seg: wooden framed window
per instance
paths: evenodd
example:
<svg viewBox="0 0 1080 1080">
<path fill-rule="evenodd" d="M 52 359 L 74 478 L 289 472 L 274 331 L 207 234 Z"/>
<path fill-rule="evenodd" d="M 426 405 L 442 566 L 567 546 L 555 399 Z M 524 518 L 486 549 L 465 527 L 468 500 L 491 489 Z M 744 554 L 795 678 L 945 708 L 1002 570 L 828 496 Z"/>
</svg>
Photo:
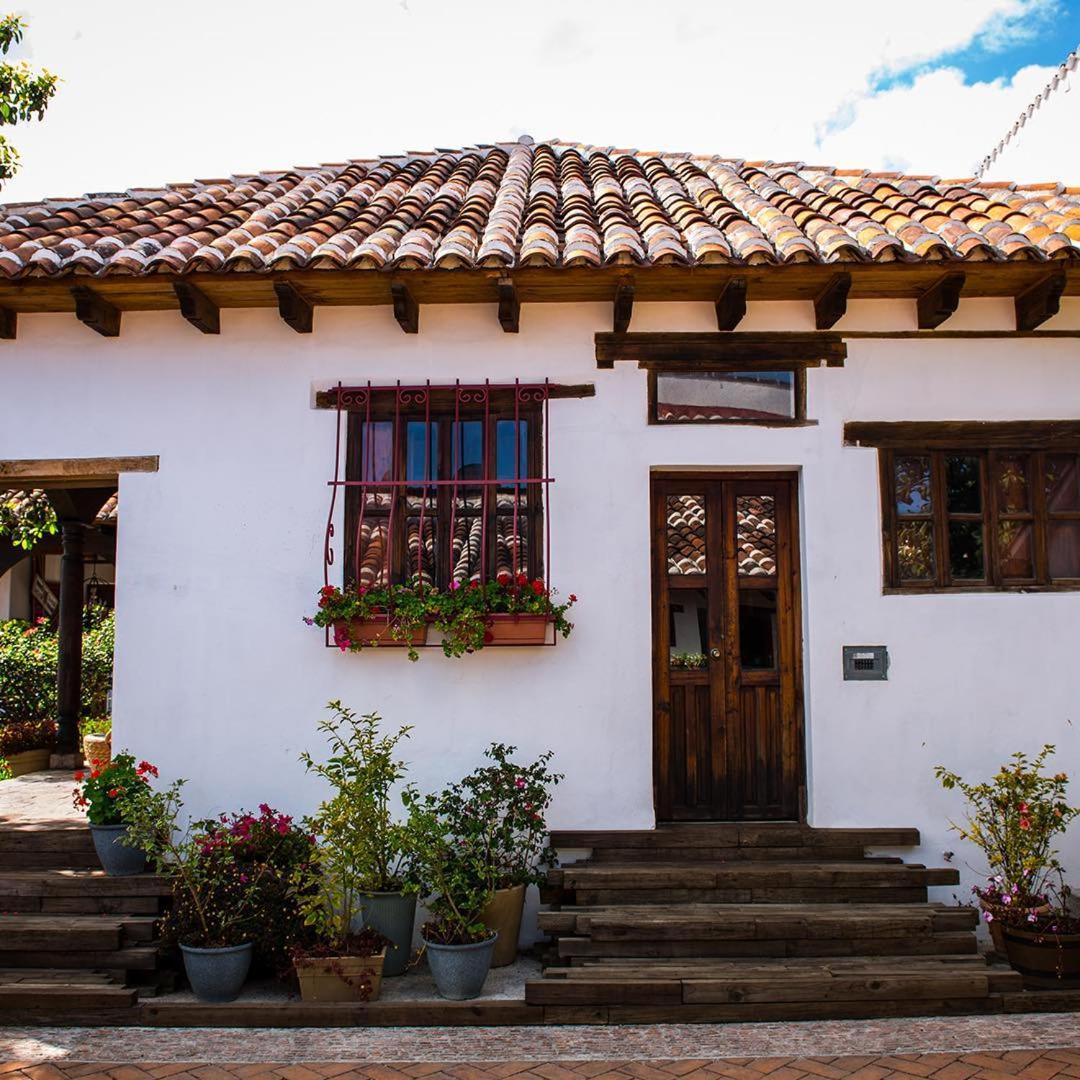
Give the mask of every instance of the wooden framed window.
<svg viewBox="0 0 1080 1080">
<path fill-rule="evenodd" d="M 657 424 L 728 423 L 781 425 L 805 422 L 805 365 L 788 365 L 743 367 L 732 365 L 716 365 L 692 370 L 681 370 L 657 366 L 649 370 L 649 422 Z"/>
<path fill-rule="evenodd" d="M 1080 448 L 1002 446 L 981 448 L 965 445 L 928 449 L 913 445 L 879 449 L 883 514 L 884 576 L 887 589 L 906 591 L 970 589 L 1080 589 Z"/>
<path fill-rule="evenodd" d="M 440 589 L 490 579 L 505 573 L 543 579 L 545 571 L 545 472 L 544 441 L 546 389 L 492 387 L 370 389 L 362 408 L 352 407 L 347 416 L 345 445 L 345 586 L 370 586 L 417 581 Z"/>
</svg>

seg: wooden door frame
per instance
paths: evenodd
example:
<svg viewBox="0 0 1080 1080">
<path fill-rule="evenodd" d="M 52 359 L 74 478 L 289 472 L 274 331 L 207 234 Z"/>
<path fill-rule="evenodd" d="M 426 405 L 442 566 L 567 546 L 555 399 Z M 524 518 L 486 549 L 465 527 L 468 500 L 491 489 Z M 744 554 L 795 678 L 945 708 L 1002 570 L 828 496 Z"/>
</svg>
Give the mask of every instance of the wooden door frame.
<svg viewBox="0 0 1080 1080">
<path fill-rule="evenodd" d="M 790 489 L 790 535 L 793 601 L 795 733 L 798 753 L 796 766 L 798 823 L 806 824 L 808 808 L 805 715 L 804 643 L 801 546 L 800 470 L 768 470 L 699 467 L 695 468 L 659 468 L 650 470 L 649 487 L 650 549 L 650 590 L 652 649 L 651 721 L 652 725 L 654 821 L 660 822 L 660 798 L 659 766 L 661 753 L 657 738 L 656 703 L 663 669 L 656 643 L 660 639 L 659 618 L 661 606 L 659 592 L 662 587 L 662 576 L 657 572 L 659 544 L 661 540 L 659 519 L 655 521 L 657 501 L 656 484 L 668 482 L 764 481 L 787 483 Z"/>
</svg>

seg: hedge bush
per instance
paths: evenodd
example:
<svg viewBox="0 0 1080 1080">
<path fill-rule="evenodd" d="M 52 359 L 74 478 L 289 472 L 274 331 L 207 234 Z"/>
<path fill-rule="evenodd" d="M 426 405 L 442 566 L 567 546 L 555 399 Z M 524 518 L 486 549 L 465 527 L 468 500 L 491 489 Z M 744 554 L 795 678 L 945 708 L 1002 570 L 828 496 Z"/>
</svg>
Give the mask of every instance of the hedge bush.
<svg viewBox="0 0 1080 1080">
<path fill-rule="evenodd" d="M 57 689 L 58 639 L 56 631 L 46 622 L 32 624 L 19 620 L 0 622 L 0 756 L 51 745 L 55 739 L 55 720 L 57 708 Z M 100 716 L 108 713 L 108 693 L 111 686 L 114 645 L 114 618 L 112 612 L 101 608 L 88 608 L 84 618 L 82 716 Z"/>
</svg>

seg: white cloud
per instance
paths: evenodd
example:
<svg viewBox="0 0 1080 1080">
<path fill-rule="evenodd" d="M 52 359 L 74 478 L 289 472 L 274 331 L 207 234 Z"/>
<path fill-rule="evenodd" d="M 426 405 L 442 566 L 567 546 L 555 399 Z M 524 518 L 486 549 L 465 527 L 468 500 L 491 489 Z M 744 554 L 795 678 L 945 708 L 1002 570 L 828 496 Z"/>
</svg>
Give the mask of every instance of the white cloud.
<svg viewBox="0 0 1080 1080">
<path fill-rule="evenodd" d="M 902 12 L 854 0 L 808 8 L 804 0 L 774 0 L 748 17 L 745 4 L 718 0 L 548 0 L 543 4 L 505 0 L 331 0 L 300 6 L 292 0 L 169 0 L 27 0 L 28 52 L 66 79 L 44 123 L 14 130 L 25 170 L 2 191 L 6 201 L 107 190 L 406 150 L 517 138 L 520 133 L 621 145 L 876 167 L 901 159 L 932 172 L 965 172 L 1010 123 L 1022 104 L 1011 86 L 965 87 L 956 73 L 930 72 L 909 88 L 873 91 L 881 72 L 899 72 L 968 46 L 980 35 L 1052 8 L 1052 0 L 907 0 Z M 842 114 L 845 126 L 822 124 Z"/>
</svg>

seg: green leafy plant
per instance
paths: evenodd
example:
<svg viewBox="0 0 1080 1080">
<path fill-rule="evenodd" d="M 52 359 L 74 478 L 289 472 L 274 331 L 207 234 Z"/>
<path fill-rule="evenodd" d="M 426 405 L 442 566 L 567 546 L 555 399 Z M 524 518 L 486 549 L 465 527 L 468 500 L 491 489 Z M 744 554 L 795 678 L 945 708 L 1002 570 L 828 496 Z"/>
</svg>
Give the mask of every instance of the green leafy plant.
<svg viewBox="0 0 1080 1080">
<path fill-rule="evenodd" d="M 670 666 L 672 670 L 701 670 L 707 667 L 707 659 L 705 655 L 700 653 L 695 653 L 685 652 L 683 653 L 673 653 L 670 658 Z"/>
<path fill-rule="evenodd" d="M 57 734 L 57 725 L 54 720 L 47 718 L 38 720 L 27 720 L 3 724 L 0 728 L 0 756 L 10 757 L 26 751 L 42 749 L 50 749 L 55 745 Z"/>
<path fill-rule="evenodd" d="M 57 533 L 58 527 L 55 511 L 45 492 L 39 490 L 10 492 L 0 504 L 0 537 L 7 537 L 14 547 L 30 552 L 43 537 Z M 0 170 L 2 170 L 3 140 L 0 136 Z M 0 83 L 0 95 L 4 92 Z"/>
<path fill-rule="evenodd" d="M 1056 750 L 1047 743 L 1033 759 L 1021 752 L 1015 753 L 989 781 L 970 783 L 941 765 L 935 766 L 935 775 L 946 790 L 958 789 L 966 798 L 967 810 L 963 824 L 950 822 L 950 828 L 982 851 L 1000 891 L 1019 898 L 1026 907 L 1044 896 L 1050 875 L 1060 874 L 1062 868 L 1052 842 L 1080 813 L 1080 808 L 1071 807 L 1066 800 L 1068 777 L 1063 771 L 1049 776 L 1043 772 L 1047 762 Z"/>
<path fill-rule="evenodd" d="M 112 726 L 112 722 L 111 717 L 107 716 L 87 717 L 80 722 L 79 728 L 82 735 L 102 735 L 111 734 Z"/>
<path fill-rule="evenodd" d="M 59 78 L 45 69 L 35 73 L 26 61 L 16 64 L 5 61 L 0 64 L 0 125 L 12 125 L 33 119 L 41 120 L 57 88 Z M 6 57 L 13 45 L 21 43 L 27 23 L 13 13 L 0 18 L 0 52 Z M 0 180 L 10 179 L 19 168 L 19 155 L 15 147 L 4 137 L 0 135 Z"/>
<path fill-rule="evenodd" d="M 128 824 L 134 819 L 140 804 L 147 798 L 151 777 L 158 777 L 157 767 L 143 760 L 137 764 L 134 755 L 121 751 L 105 768 L 75 772 L 74 777 L 78 785 L 73 791 L 73 802 L 76 808 L 84 811 L 92 825 L 111 825 Z"/>
<path fill-rule="evenodd" d="M 4 757 L 0 756 L 0 781 L 11 779 L 13 775 L 11 768 L 8 762 Z"/>
</svg>

